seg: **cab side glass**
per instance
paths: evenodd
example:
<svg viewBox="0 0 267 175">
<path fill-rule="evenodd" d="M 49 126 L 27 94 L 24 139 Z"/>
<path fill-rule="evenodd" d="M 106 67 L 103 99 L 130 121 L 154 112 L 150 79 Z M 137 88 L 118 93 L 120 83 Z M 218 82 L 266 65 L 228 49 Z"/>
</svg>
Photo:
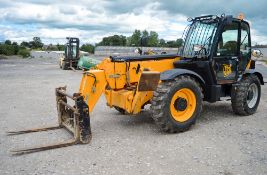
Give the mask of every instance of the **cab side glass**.
<svg viewBox="0 0 267 175">
<path fill-rule="evenodd" d="M 237 56 L 238 51 L 237 53 L 238 46 L 237 48 L 238 40 L 238 27 L 239 27 L 237 22 L 234 22 L 230 24 L 227 24 L 224 28 L 222 33 L 219 39 L 216 56 Z"/>
<path fill-rule="evenodd" d="M 249 28 L 247 24 L 243 23 L 241 25 L 241 37 L 240 52 L 243 57 L 249 57 L 251 53 L 251 48 L 249 44 Z"/>
<path fill-rule="evenodd" d="M 250 38 L 249 31 L 249 27 L 246 23 L 242 22 L 241 25 L 241 30 L 240 47 L 240 53 L 239 66 L 239 70 L 243 71 L 245 70 L 248 63 L 251 57 L 251 50 L 249 36 Z"/>
</svg>

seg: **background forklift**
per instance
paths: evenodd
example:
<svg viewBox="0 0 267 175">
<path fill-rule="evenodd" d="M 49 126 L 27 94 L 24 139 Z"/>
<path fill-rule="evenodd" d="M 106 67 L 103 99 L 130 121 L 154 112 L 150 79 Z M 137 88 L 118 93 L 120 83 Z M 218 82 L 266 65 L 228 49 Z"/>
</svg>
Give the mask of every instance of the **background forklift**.
<svg viewBox="0 0 267 175">
<path fill-rule="evenodd" d="M 72 69 L 76 69 L 77 67 L 78 62 L 80 57 L 79 52 L 79 38 L 67 37 L 67 43 L 65 45 L 64 54 L 63 56 L 59 58 L 59 65 L 61 69 L 66 70 L 70 68 Z"/>
<path fill-rule="evenodd" d="M 15 132 L 9 132 L 9 134 L 21 134 L 31 132 L 43 131 L 51 129 L 64 128 L 73 133 L 74 138 L 66 142 L 32 148 L 12 151 L 16 154 L 21 154 L 39 151 L 71 145 L 79 143 L 89 143 L 92 137 L 90 123 L 90 114 L 101 95 L 105 94 L 107 105 L 123 114 L 139 114 L 146 104 L 151 104 L 150 108 L 152 113 L 152 117 L 160 129 L 170 133 L 174 133 L 188 130 L 196 121 L 201 114 L 203 101 L 212 102 L 220 101 L 224 97 L 228 97 L 231 101 L 233 112 L 238 115 L 244 116 L 254 114 L 258 107 L 260 101 L 261 91 L 261 87 L 264 83 L 263 78 L 260 72 L 255 71 L 255 61 L 251 59 L 251 54 L 258 57 L 260 53 L 251 50 L 251 39 L 249 23 L 244 20 L 242 16 L 235 18 L 223 15 L 219 16 L 215 15 L 209 15 L 189 19 L 190 24 L 185 32 L 184 44 L 183 48 L 179 54 L 148 55 L 132 56 L 119 56 L 106 58 L 94 68 L 83 73 L 78 93 L 70 94 L 66 92 L 66 87 L 62 87 L 56 88 L 56 100 L 58 115 L 59 126 L 55 127 L 42 128 Z M 72 106 L 66 101 L 73 100 Z"/>
</svg>

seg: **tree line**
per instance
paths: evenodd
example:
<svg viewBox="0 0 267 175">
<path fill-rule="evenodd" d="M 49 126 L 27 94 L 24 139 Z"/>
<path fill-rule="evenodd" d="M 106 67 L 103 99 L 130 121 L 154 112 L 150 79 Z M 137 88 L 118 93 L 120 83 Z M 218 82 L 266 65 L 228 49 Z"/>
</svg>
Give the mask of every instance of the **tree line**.
<svg viewBox="0 0 267 175">
<path fill-rule="evenodd" d="M 98 46 L 120 46 L 139 47 L 143 46 L 144 47 L 170 47 L 177 48 L 182 46 L 183 40 L 179 38 L 175 40 L 169 41 L 163 40 L 165 39 L 160 39 L 158 33 L 154 31 L 140 30 L 135 30 L 131 36 L 127 37 L 123 35 L 115 35 L 101 38 L 103 39 L 94 45 L 86 43 L 81 46 L 80 50 L 91 53 L 94 53 L 95 47 Z M 20 55 L 27 58 L 30 54 L 30 50 L 34 50 L 57 51 L 64 51 L 64 45 L 60 44 L 55 45 L 51 44 L 44 47 L 44 45 L 40 37 L 33 37 L 32 41 L 24 41 L 19 44 L 16 42 L 11 42 L 10 40 L 6 40 L 4 43 L 0 44 L 0 54 L 7 55 Z"/>
<path fill-rule="evenodd" d="M 81 46 L 81 50 L 84 51 L 91 53 L 94 53 L 94 50 L 96 46 L 119 46 L 138 47 L 142 47 L 140 46 L 147 47 L 167 47 L 176 48 L 181 47 L 183 43 L 183 39 L 179 38 L 175 40 L 167 41 L 163 39 L 160 39 L 158 33 L 154 31 L 149 32 L 146 30 L 141 31 L 136 29 L 131 36 L 127 37 L 123 35 L 115 35 L 102 38 L 100 42 L 95 44 L 95 46 L 91 44 L 85 44 Z"/>
<path fill-rule="evenodd" d="M 148 32 L 147 30 L 142 31 L 138 30 L 135 30 L 132 35 L 128 37 L 121 35 L 116 35 L 105 37 L 100 42 L 95 45 L 98 46 L 133 46 L 138 47 L 142 46 L 147 47 L 178 47 L 182 46 L 183 42 L 184 41 L 180 38 L 178 38 L 177 40 L 167 41 L 163 40 L 165 39 L 159 39 L 159 36 L 157 32 L 153 31 Z"/>
<path fill-rule="evenodd" d="M 23 57 L 29 57 L 30 55 L 30 49 L 37 49 L 42 50 L 43 45 L 44 45 L 39 37 L 34 37 L 32 41 L 28 42 L 24 41 L 19 45 L 17 42 L 13 42 L 9 40 L 7 40 L 3 43 L 1 44 L 0 42 L 0 54 L 7 55 L 7 56 L 14 55 L 19 55 Z"/>
</svg>

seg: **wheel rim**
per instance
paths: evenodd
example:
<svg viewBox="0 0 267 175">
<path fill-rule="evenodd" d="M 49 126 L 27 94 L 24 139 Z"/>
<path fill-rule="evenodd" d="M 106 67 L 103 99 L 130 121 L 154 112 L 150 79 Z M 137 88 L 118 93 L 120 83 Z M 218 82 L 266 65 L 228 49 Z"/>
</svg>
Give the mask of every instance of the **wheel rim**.
<svg viewBox="0 0 267 175">
<path fill-rule="evenodd" d="M 185 88 L 181 88 L 183 89 L 178 90 L 173 96 L 171 100 L 170 107 L 171 114 L 174 119 L 179 122 L 183 122 L 189 119 L 193 114 L 195 110 L 196 106 L 196 97 L 194 93 L 191 89 Z"/>
<path fill-rule="evenodd" d="M 257 85 L 254 83 L 252 83 L 249 87 L 247 95 L 247 103 L 249 108 L 253 108 L 256 104 L 258 99 L 258 94 L 259 96 L 258 91 L 259 93 Z"/>
</svg>

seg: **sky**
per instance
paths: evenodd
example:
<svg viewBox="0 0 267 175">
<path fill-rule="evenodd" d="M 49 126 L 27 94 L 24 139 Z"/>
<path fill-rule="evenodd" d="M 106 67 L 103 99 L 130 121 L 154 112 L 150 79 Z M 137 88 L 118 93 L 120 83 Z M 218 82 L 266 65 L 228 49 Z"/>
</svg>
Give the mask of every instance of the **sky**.
<svg viewBox="0 0 267 175">
<path fill-rule="evenodd" d="M 197 16 L 209 14 L 219 15 L 223 14 L 236 16 L 240 13 L 244 13 L 246 19 L 251 25 L 252 43 L 267 44 L 267 0 L 196 0 L 192 1 L 188 0 L 121 0 L 22 0 L 14 0 L 10 1 L 4 0 L 0 0 L 0 42 L 9 39 L 16 42 L 29 41 L 35 36 L 39 36 L 45 44 L 50 44 L 65 43 L 66 36 L 79 37 L 82 43 L 97 43 L 104 37 L 116 34 L 130 36 L 135 29 L 153 31 L 157 32 L 160 38 L 167 40 L 174 40 L 181 37 L 184 29 L 188 25 L 187 18 Z"/>
</svg>

